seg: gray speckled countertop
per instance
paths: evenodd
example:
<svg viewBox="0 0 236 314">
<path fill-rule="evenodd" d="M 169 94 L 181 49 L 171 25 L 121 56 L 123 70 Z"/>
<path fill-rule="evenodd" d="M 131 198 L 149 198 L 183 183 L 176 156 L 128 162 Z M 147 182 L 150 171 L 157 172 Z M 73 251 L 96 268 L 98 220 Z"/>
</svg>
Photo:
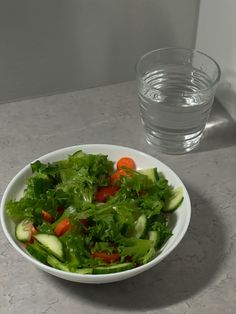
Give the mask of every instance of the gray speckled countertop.
<svg viewBox="0 0 236 314">
<path fill-rule="evenodd" d="M 92 143 L 106 143 L 128 146 L 149 153 L 163 161 L 175 170 L 188 187 L 192 203 L 192 217 L 189 229 L 183 241 L 168 258 L 151 270 L 138 276 L 123 282 L 98 286 L 72 283 L 54 277 L 37 269 L 16 252 L 7 241 L 1 230 L 0 237 L 0 314 L 34 314 L 114 313 L 211 314 L 236 313 L 236 148 L 236 139 L 235 126 L 219 104 L 215 104 L 211 119 L 211 124 L 201 145 L 197 151 L 184 156 L 170 156 L 158 154 L 145 143 L 141 124 L 138 115 L 136 90 L 134 82 L 120 84 L 81 91 L 0 105 L 0 172 L 1 176 L 0 187 L 1 195 L 12 177 L 25 165 L 39 156 L 56 149 L 77 144 Z"/>
</svg>

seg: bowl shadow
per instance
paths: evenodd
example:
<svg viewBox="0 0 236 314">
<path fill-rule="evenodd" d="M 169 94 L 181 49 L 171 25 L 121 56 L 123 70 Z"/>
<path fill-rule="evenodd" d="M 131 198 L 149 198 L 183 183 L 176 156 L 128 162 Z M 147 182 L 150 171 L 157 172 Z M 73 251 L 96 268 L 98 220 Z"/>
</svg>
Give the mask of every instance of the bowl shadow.
<svg viewBox="0 0 236 314">
<path fill-rule="evenodd" d="M 120 282 L 100 285 L 93 285 L 81 284 L 70 282 L 51 276 L 49 278 L 59 289 L 64 290 L 67 294 L 84 299 L 85 301 L 92 302 L 95 307 L 100 306 L 113 308 L 114 310 L 129 311 L 144 311 L 167 307 L 188 299 L 204 289 L 214 278 L 219 271 L 223 262 L 222 253 L 225 249 L 226 241 L 224 226 L 220 218 L 217 214 L 217 209 L 213 205 L 209 199 L 201 197 L 191 186 L 187 186 L 192 204 L 192 216 L 189 228 L 184 238 L 177 248 L 163 261 L 150 270 L 135 277 Z"/>
</svg>

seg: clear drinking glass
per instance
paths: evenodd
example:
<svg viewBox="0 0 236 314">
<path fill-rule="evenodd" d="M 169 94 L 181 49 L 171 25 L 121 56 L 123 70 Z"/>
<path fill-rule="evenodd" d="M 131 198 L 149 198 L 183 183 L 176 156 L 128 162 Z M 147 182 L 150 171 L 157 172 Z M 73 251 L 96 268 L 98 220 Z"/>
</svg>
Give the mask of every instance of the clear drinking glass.
<svg viewBox="0 0 236 314">
<path fill-rule="evenodd" d="M 160 151 L 169 154 L 182 154 L 190 151 L 198 145 L 207 122 L 210 111 L 212 106 L 217 85 L 219 81 L 221 73 L 220 68 L 216 61 L 204 53 L 195 50 L 180 48 L 163 48 L 149 52 L 140 58 L 136 66 L 136 72 L 138 84 L 138 92 L 141 120 L 144 127 L 146 139 L 149 144 L 153 145 Z"/>
</svg>

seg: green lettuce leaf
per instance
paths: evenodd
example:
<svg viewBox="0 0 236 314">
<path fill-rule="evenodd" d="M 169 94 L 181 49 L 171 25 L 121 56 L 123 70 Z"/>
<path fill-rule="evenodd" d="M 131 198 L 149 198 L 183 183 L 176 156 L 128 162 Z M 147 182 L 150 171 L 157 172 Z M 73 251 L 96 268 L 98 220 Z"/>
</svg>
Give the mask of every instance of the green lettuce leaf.
<svg viewBox="0 0 236 314">
<path fill-rule="evenodd" d="M 123 259 L 128 256 L 132 256 L 132 261 L 135 262 L 143 264 L 144 260 L 145 257 L 148 253 L 153 247 L 153 242 L 147 239 L 129 238 L 122 238 L 119 242 L 119 251 Z"/>
</svg>

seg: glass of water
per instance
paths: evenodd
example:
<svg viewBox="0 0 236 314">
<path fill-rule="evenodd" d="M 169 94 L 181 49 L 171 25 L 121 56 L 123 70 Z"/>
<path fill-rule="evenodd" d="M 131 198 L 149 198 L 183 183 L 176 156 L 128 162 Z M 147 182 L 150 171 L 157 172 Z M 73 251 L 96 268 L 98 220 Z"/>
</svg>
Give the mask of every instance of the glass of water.
<svg viewBox="0 0 236 314">
<path fill-rule="evenodd" d="M 198 146 L 207 122 L 210 111 L 212 106 L 217 85 L 220 79 L 220 68 L 216 61 L 204 53 L 195 50 L 180 48 L 163 48 L 149 52 L 140 58 L 136 66 L 136 72 L 138 84 L 138 93 L 141 119 L 145 132 L 146 139 L 148 143 L 155 146 L 159 151 L 169 154 L 182 154 L 190 151 Z"/>
</svg>

